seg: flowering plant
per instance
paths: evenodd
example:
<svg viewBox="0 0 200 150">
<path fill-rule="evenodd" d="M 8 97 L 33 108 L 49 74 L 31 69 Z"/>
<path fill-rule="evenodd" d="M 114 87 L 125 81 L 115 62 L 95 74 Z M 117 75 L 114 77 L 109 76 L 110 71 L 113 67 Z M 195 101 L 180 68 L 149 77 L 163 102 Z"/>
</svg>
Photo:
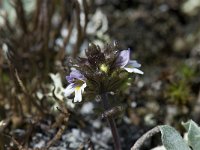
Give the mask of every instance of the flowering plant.
<svg viewBox="0 0 200 150">
<path fill-rule="evenodd" d="M 87 58 L 78 58 L 77 62 L 72 65 L 72 70 L 69 76 L 65 76 L 69 84 L 65 90 L 65 95 L 68 96 L 75 92 L 74 102 L 81 102 L 83 93 L 85 88 L 87 87 L 87 92 L 94 95 L 98 95 L 107 92 L 114 92 L 118 91 L 123 84 L 126 83 L 132 74 L 133 73 L 143 74 L 143 72 L 137 68 L 142 66 L 135 60 L 130 60 L 130 49 L 126 50 L 118 50 L 116 44 L 112 45 L 107 45 L 105 49 L 100 49 L 100 47 L 93 44 L 91 44 L 86 52 Z"/>
<path fill-rule="evenodd" d="M 86 93 L 90 95 L 100 95 L 103 106 L 105 111 L 103 116 L 106 118 L 111 128 L 114 144 L 116 150 L 121 150 L 120 140 L 114 120 L 112 115 L 106 115 L 111 112 L 115 112 L 116 111 L 110 108 L 108 100 L 108 92 L 115 92 L 119 91 L 122 86 L 127 83 L 129 78 L 133 75 L 132 73 L 144 74 L 138 69 L 141 65 L 135 60 L 130 60 L 130 49 L 126 50 L 118 50 L 116 43 L 113 45 L 107 45 L 105 49 L 102 49 L 98 46 L 92 43 L 86 51 L 86 58 L 78 58 L 75 63 L 72 64 L 71 72 L 69 76 L 66 76 L 66 78 L 69 83 L 65 90 L 65 95 L 68 96 L 75 92 L 74 102 L 82 102 L 82 95 L 86 87 L 87 92 Z M 117 109 L 120 107 L 116 107 Z"/>
</svg>

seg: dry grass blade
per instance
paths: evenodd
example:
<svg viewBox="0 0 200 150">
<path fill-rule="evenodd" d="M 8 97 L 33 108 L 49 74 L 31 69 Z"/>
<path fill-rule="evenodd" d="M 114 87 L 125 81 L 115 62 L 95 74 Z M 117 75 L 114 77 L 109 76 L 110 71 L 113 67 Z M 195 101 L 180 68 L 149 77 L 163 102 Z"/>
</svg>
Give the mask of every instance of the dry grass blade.
<svg viewBox="0 0 200 150">
<path fill-rule="evenodd" d="M 24 93 L 28 93 L 27 90 L 24 85 L 18 74 L 17 70 L 15 68 L 15 76 L 17 80 L 19 85 Z"/>
</svg>

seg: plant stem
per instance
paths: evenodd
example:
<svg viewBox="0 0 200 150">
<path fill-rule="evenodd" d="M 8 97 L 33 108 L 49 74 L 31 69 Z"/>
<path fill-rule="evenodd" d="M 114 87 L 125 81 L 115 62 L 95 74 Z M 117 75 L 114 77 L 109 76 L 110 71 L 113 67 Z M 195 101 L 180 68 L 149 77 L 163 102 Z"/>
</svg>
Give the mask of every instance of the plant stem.
<svg viewBox="0 0 200 150">
<path fill-rule="evenodd" d="M 107 122 L 109 123 L 111 130 L 113 138 L 113 139 L 115 150 L 121 150 L 121 147 L 119 135 L 117 130 L 115 122 L 113 117 L 111 116 L 107 117 L 106 115 Z M 101 95 L 101 97 L 104 109 L 105 109 L 105 111 L 109 109 L 108 96 L 108 95 L 109 94 L 105 93 Z"/>
<path fill-rule="evenodd" d="M 146 141 L 152 137 L 154 135 L 160 132 L 160 130 L 159 126 L 157 126 L 147 132 L 143 135 L 141 135 L 143 136 L 139 138 L 132 147 L 131 150 L 140 150 L 145 141 Z"/>
</svg>

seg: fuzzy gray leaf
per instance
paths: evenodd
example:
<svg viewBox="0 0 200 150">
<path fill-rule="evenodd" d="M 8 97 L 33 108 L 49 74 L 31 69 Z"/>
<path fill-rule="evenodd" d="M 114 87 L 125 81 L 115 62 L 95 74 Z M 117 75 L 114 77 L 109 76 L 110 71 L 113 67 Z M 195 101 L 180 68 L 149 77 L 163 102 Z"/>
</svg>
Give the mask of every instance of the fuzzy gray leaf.
<svg viewBox="0 0 200 150">
<path fill-rule="evenodd" d="M 194 149 L 192 150 L 199 150 L 200 148 L 200 141 L 199 143 L 200 139 L 200 127 L 193 121 L 191 120 L 185 123 L 182 123 L 186 130 L 187 130 L 188 134 L 187 137 L 188 135 L 188 141 L 189 145 Z"/>
<path fill-rule="evenodd" d="M 162 135 L 161 136 L 163 145 L 165 146 L 166 150 L 190 150 L 190 149 L 185 142 L 179 133 L 173 128 L 167 125 L 162 125 L 164 126 L 160 126 L 160 130 Z"/>
</svg>

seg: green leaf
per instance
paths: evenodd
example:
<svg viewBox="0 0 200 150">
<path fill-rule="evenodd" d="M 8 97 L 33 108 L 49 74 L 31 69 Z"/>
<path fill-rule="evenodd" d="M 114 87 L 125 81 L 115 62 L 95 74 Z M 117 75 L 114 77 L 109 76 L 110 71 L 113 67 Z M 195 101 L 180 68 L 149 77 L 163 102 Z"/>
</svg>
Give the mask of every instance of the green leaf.
<svg viewBox="0 0 200 150">
<path fill-rule="evenodd" d="M 188 135 L 188 141 L 189 145 L 194 149 L 192 150 L 199 150 L 200 148 L 200 127 L 193 121 L 191 120 L 185 123 L 182 123 L 182 124 L 185 128 L 187 130 L 188 134 L 187 137 Z"/>
<path fill-rule="evenodd" d="M 161 134 L 162 142 L 163 144 L 166 149 L 167 150 L 191 150 L 187 145 L 181 136 L 174 128 L 167 125 L 162 125 L 164 126 L 159 126 L 160 130 L 162 135 Z"/>
</svg>

